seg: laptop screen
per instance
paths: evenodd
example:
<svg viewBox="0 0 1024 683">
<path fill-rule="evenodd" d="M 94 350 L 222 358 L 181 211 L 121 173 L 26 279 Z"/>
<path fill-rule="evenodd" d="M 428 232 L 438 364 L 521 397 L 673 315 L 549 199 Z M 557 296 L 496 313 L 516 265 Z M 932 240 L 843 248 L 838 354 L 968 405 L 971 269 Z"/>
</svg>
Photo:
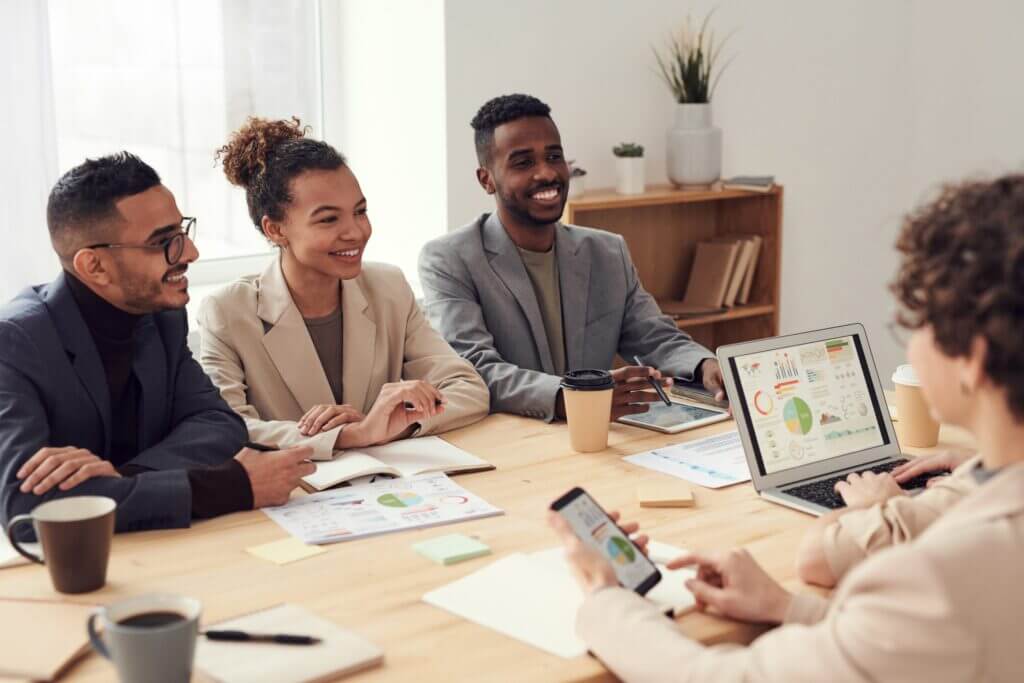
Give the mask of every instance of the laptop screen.
<svg viewBox="0 0 1024 683">
<path fill-rule="evenodd" d="M 875 394 L 859 334 L 840 337 L 730 358 L 731 368 L 740 396 L 736 398 L 744 405 L 747 426 L 762 475 L 768 475 L 889 443 L 881 412 L 882 408 Z"/>
</svg>

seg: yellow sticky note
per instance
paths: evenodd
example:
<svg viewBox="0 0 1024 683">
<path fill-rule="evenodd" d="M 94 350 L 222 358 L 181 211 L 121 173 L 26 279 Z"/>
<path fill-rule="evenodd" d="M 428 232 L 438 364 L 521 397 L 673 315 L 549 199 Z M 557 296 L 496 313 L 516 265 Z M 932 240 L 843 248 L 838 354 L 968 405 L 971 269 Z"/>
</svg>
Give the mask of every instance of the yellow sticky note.
<svg viewBox="0 0 1024 683">
<path fill-rule="evenodd" d="M 290 537 L 285 539 L 252 547 L 246 548 L 246 552 L 279 565 L 286 564 L 326 552 L 322 547 L 304 544 L 299 538 Z"/>
<path fill-rule="evenodd" d="M 641 507 L 689 507 L 695 504 L 692 492 L 686 485 L 674 482 L 659 482 L 655 483 L 643 484 L 637 489 L 637 496 Z"/>
</svg>

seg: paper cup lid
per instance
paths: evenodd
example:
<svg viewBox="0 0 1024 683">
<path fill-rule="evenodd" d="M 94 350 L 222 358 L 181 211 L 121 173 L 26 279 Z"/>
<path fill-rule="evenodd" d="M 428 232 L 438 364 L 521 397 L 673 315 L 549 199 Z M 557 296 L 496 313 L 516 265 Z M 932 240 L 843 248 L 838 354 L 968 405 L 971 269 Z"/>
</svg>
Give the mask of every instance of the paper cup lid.
<svg viewBox="0 0 1024 683">
<path fill-rule="evenodd" d="M 906 386 L 912 386 L 916 387 L 920 386 L 920 382 L 911 364 L 905 364 L 898 366 L 892 377 L 892 381 L 896 384 L 900 384 Z"/>
</svg>

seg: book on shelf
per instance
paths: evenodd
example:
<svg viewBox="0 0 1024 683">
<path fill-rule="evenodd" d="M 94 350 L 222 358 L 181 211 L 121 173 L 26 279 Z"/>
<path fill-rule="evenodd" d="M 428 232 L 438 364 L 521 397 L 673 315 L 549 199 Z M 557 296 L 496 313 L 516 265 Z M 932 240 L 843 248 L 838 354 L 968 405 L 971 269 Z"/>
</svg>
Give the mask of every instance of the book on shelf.
<svg viewBox="0 0 1024 683">
<path fill-rule="evenodd" d="M 734 176 L 734 177 L 722 180 L 721 185 L 722 189 L 737 190 L 743 190 L 766 193 L 770 192 L 775 187 L 774 176 Z"/>
<path fill-rule="evenodd" d="M 740 246 L 737 241 L 720 242 L 706 241 L 697 244 L 685 294 L 682 301 L 667 301 L 662 304 L 662 312 L 677 318 L 681 318 L 718 313 L 726 310 L 724 302 Z"/>
<path fill-rule="evenodd" d="M 751 244 L 750 249 L 750 259 L 743 280 L 737 300 L 737 304 L 748 304 L 754 277 L 759 259 L 763 238 L 758 235 L 753 235 L 750 239 Z"/>
<path fill-rule="evenodd" d="M 385 445 L 337 452 L 332 460 L 315 462 L 317 468 L 314 473 L 303 478 L 302 487 L 308 490 L 321 491 L 353 479 L 370 475 L 388 475 L 398 477 L 409 477 L 420 474 L 441 473 L 451 474 L 482 471 L 495 469 L 493 465 L 435 436 L 400 440 Z"/>
</svg>

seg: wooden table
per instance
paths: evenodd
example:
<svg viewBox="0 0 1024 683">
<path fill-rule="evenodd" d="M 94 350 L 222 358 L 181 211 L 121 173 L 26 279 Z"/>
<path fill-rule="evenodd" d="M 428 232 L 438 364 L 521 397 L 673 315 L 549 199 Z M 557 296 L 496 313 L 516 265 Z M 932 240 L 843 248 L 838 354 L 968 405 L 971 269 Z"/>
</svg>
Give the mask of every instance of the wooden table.
<svg viewBox="0 0 1024 683">
<path fill-rule="evenodd" d="M 283 602 L 295 602 L 374 641 L 386 651 L 385 666 L 360 674 L 357 680 L 465 680 L 487 678 L 510 680 L 603 680 L 611 677 L 593 657 L 563 660 L 421 602 L 422 594 L 467 574 L 510 552 L 542 550 L 558 543 L 544 521 L 549 502 L 576 484 L 585 487 L 606 509 L 618 509 L 658 540 L 697 551 L 744 545 L 771 574 L 791 588 L 806 590 L 794 576 L 794 552 L 813 517 L 758 499 L 749 483 L 715 491 L 694 486 L 697 507 L 686 509 L 640 509 L 635 499 L 637 484 L 666 476 L 623 462 L 622 456 L 733 429 L 732 421 L 671 436 L 613 423 L 607 451 L 593 455 L 571 452 L 566 427 L 508 415 L 493 415 L 478 424 L 444 435 L 451 442 L 494 463 L 496 471 L 459 476 L 456 481 L 505 511 L 506 515 L 447 527 L 412 531 L 326 546 L 327 553 L 281 567 L 246 554 L 244 548 L 286 537 L 284 531 L 258 510 L 194 524 L 191 529 L 116 535 L 105 589 L 78 597 L 55 594 L 44 567 L 26 566 L 0 571 L 0 597 L 35 598 L 101 604 L 148 592 L 169 592 L 197 597 L 204 606 L 203 622 L 210 623 Z M 410 545 L 443 532 L 475 534 L 492 548 L 493 556 L 445 568 L 416 555 Z M 692 612 L 679 619 L 680 629 L 701 642 L 748 642 L 761 632 L 757 628 Z M 107 681 L 114 677 L 111 665 L 92 653 L 69 670 L 67 681 Z M 963 445 L 964 434 L 944 429 L 940 445 Z M 1 632 L 18 624 L 2 624 Z"/>
</svg>

